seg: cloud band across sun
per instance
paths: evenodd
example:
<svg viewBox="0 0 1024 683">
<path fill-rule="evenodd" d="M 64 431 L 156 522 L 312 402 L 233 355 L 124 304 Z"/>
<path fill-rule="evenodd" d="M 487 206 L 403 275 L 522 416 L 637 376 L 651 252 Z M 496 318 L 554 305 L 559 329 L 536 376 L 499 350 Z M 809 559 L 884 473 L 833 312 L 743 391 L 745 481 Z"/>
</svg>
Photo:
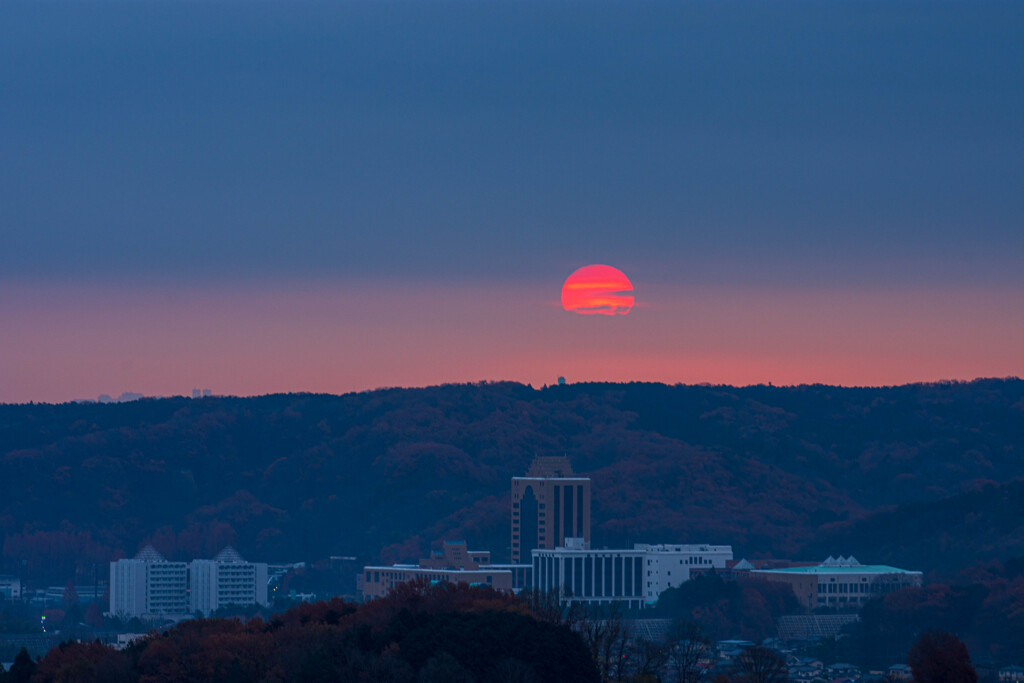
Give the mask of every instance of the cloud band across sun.
<svg viewBox="0 0 1024 683">
<path fill-rule="evenodd" d="M 628 314 L 634 303 L 633 287 L 626 275 L 616 268 L 606 265 L 596 264 L 582 267 L 571 274 L 562 287 L 561 299 L 564 310 L 586 315 L 623 315 Z"/>
</svg>

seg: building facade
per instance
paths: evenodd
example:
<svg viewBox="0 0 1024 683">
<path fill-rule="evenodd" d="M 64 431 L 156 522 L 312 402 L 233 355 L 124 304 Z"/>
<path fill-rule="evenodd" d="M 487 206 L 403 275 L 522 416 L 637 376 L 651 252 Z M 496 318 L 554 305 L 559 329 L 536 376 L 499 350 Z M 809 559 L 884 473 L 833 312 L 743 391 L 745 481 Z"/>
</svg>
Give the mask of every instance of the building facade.
<svg viewBox="0 0 1024 683">
<path fill-rule="evenodd" d="M 589 545 L 590 537 L 591 479 L 574 475 L 568 457 L 536 457 L 524 477 L 513 477 L 511 484 L 511 562 L 518 564 L 530 560 L 533 549 L 553 549 L 563 546 L 567 538 L 581 538 Z"/>
<path fill-rule="evenodd" d="M 421 559 L 418 565 L 400 564 L 385 566 L 365 566 L 358 581 L 364 600 L 368 600 L 383 597 L 400 584 L 420 579 L 430 582 L 445 583 L 461 583 L 486 586 L 504 592 L 517 592 L 531 583 L 532 566 L 517 564 L 491 565 L 489 551 L 469 551 L 464 541 L 445 541 L 442 549 L 433 551 L 430 557 Z"/>
<path fill-rule="evenodd" d="M 267 604 L 267 565 L 247 562 L 232 548 L 226 548 L 212 560 L 194 560 L 190 563 L 168 561 L 150 546 L 146 546 L 135 558 L 119 560 L 110 564 L 110 615 L 123 619 L 180 618 L 199 613 L 206 615 L 225 605 L 238 605 Z"/>
<path fill-rule="evenodd" d="M 22 595 L 20 578 L 12 575 L 0 575 L 0 598 L 11 600 L 12 599 L 16 600 L 21 598 Z"/>
<path fill-rule="evenodd" d="M 704 544 L 682 545 L 658 544 L 660 545 L 636 544 L 635 549 L 644 551 L 644 598 L 649 603 L 655 603 L 663 591 L 673 587 L 677 587 L 691 578 L 691 570 L 724 570 L 733 557 L 732 547 L 728 545 L 708 545 Z"/>
<path fill-rule="evenodd" d="M 752 578 L 788 583 L 802 606 L 809 610 L 819 607 L 857 608 L 869 600 L 909 586 L 921 586 L 923 572 L 906 570 L 884 565 L 863 565 L 852 557 L 829 558 L 818 565 L 777 569 L 754 570 L 750 572 Z"/>
<path fill-rule="evenodd" d="M 569 539 L 562 547 L 554 549 L 539 549 L 532 552 L 533 562 L 534 589 L 543 592 L 557 591 L 563 600 L 596 604 L 622 601 L 627 607 L 639 609 L 656 602 L 661 592 L 689 580 L 691 567 L 724 567 L 732 558 L 732 546 L 647 544 L 635 544 L 633 549 L 589 549 L 583 539 Z"/>
<path fill-rule="evenodd" d="M 188 564 L 183 562 L 169 562 L 151 546 L 147 546 L 134 557 L 136 558 L 119 560 L 110 564 L 110 614 L 121 619 L 182 616 L 188 613 Z"/>
<path fill-rule="evenodd" d="M 641 550 L 589 550 L 582 539 L 570 539 L 562 547 L 551 549 L 537 549 L 532 552 L 533 564 L 533 589 L 543 593 L 557 592 L 561 600 L 595 605 L 620 602 L 631 608 L 641 609 L 644 603 L 644 568 L 645 552 Z"/>
<path fill-rule="evenodd" d="M 223 607 L 231 605 L 268 605 L 267 595 L 268 573 L 266 563 L 252 563 L 245 561 L 239 553 L 229 546 L 223 550 L 212 560 L 201 559 L 192 561 L 189 566 L 189 605 L 191 613 L 198 613 L 206 616 Z"/>
</svg>

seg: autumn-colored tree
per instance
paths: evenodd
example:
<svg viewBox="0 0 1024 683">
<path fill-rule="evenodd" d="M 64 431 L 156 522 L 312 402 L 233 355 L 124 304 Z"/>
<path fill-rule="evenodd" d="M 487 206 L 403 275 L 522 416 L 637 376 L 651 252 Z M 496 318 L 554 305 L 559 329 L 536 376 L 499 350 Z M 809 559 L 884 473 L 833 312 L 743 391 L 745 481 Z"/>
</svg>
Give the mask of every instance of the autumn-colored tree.
<svg viewBox="0 0 1024 683">
<path fill-rule="evenodd" d="M 97 642 L 83 643 L 69 642 L 51 650 L 40 662 L 37 671 L 32 679 L 33 683 L 78 683 L 86 681 L 103 681 L 107 683 L 127 683 L 132 680 L 130 663 L 125 655 Z"/>
<path fill-rule="evenodd" d="M 69 611 L 73 607 L 79 605 L 79 598 L 75 587 L 72 580 L 69 579 L 63 592 L 62 599 L 62 604 L 65 611 Z"/>
<path fill-rule="evenodd" d="M 933 630 L 923 634 L 909 651 L 908 664 L 911 668 L 915 683 L 977 683 L 978 675 L 971 662 L 969 651 L 964 643 L 954 635 L 943 631 Z"/>
<path fill-rule="evenodd" d="M 98 604 L 94 602 L 89 604 L 84 616 L 84 623 L 91 628 L 95 630 L 101 629 L 103 626 L 103 616 Z"/>
</svg>

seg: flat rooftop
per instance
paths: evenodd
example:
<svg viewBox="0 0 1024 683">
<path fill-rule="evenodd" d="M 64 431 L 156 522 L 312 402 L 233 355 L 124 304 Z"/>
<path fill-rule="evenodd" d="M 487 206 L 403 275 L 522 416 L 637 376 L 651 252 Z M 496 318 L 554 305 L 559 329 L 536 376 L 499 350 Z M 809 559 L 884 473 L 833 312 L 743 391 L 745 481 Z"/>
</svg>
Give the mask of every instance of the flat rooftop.
<svg viewBox="0 0 1024 683">
<path fill-rule="evenodd" d="M 799 574 L 890 574 L 894 573 L 905 574 L 921 574 L 922 572 L 914 570 L 906 570 L 885 565 L 834 566 L 823 566 L 819 565 L 776 569 L 753 570 L 754 573 Z"/>
</svg>

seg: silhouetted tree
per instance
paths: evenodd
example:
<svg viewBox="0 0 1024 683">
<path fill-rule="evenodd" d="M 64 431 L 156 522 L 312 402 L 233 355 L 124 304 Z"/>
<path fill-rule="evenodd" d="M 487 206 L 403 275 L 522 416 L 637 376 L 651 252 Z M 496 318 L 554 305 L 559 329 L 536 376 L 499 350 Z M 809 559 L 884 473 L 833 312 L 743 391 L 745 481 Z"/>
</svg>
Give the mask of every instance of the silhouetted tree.
<svg viewBox="0 0 1024 683">
<path fill-rule="evenodd" d="M 85 613 L 84 617 L 84 621 L 86 625 L 95 630 L 103 629 L 103 617 L 98 604 L 94 602 L 90 604 Z"/>
<path fill-rule="evenodd" d="M 65 611 L 70 611 L 72 607 L 79 605 L 79 598 L 75 587 L 72 580 L 69 580 L 63 592 L 62 599 L 62 604 Z"/>
<path fill-rule="evenodd" d="M 969 652 L 965 644 L 954 635 L 943 631 L 933 630 L 923 634 L 910 650 L 907 664 L 911 667 L 915 683 L 977 683 L 978 676 L 971 662 Z"/>
<path fill-rule="evenodd" d="M 451 655 L 446 652 L 441 652 L 429 659 L 421 670 L 418 679 L 419 683 L 474 683 L 475 679 L 470 671 L 463 666 Z"/>
<path fill-rule="evenodd" d="M 5 678 L 5 683 L 29 683 L 37 668 L 37 664 L 33 661 L 28 653 L 26 648 L 22 647 L 16 656 L 12 665 Z"/>
<path fill-rule="evenodd" d="M 706 678 L 705 673 L 705 662 L 711 654 L 711 641 L 704 635 L 699 626 L 696 622 L 675 620 L 669 636 L 669 668 L 671 672 L 671 682 L 676 683 L 698 683 Z"/>
<path fill-rule="evenodd" d="M 743 651 L 738 658 L 738 663 L 741 674 L 740 679 L 744 683 L 785 683 L 788 679 L 788 668 L 783 658 L 773 650 L 760 646 L 753 646 Z"/>
</svg>

